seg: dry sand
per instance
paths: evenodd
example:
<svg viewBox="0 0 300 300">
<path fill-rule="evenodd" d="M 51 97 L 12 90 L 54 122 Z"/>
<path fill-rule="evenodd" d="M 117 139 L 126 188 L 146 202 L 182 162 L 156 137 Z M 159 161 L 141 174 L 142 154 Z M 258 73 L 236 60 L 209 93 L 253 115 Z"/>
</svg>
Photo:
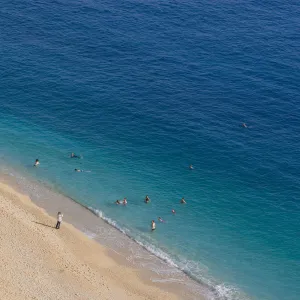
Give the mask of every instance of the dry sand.
<svg viewBox="0 0 300 300">
<path fill-rule="evenodd" d="M 141 279 L 137 270 L 119 264 L 108 254 L 106 249 L 94 241 L 89 239 L 82 233 L 69 224 L 63 222 L 60 230 L 55 230 L 56 219 L 48 215 L 44 210 L 33 204 L 28 197 L 20 194 L 7 185 L 0 183 L 0 299 L 6 300 L 43 299 L 108 299 L 112 300 L 125 299 L 155 299 L 174 300 L 179 298 Z"/>
</svg>

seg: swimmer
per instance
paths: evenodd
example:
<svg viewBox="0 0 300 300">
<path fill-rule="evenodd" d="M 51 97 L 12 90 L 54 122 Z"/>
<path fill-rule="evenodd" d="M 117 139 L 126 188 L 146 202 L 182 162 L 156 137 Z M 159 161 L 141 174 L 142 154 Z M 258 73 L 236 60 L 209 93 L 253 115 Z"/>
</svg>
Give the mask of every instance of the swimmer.
<svg viewBox="0 0 300 300">
<path fill-rule="evenodd" d="M 38 166 L 40 164 L 39 159 L 36 159 L 35 164 L 34 162 L 34 166 Z"/>
<path fill-rule="evenodd" d="M 150 197 L 149 199 L 148 194 L 145 198 L 145 203 L 149 203 L 150 201 Z"/>
<path fill-rule="evenodd" d="M 70 157 L 73 158 L 81 158 L 81 156 L 76 155 L 73 153 L 72 152 Z"/>
<path fill-rule="evenodd" d="M 88 172 L 88 173 L 92 171 L 87 171 L 78 169 L 74 169 L 75 172 Z"/>
<path fill-rule="evenodd" d="M 176 214 L 176 212 L 173 208 L 172 210 L 172 214 Z"/>
<path fill-rule="evenodd" d="M 152 220 L 151 223 L 151 229 L 153 232 L 156 228 L 156 225 L 154 220 Z"/>
<path fill-rule="evenodd" d="M 127 205 L 127 199 L 125 197 L 123 200 L 123 205 Z"/>
<path fill-rule="evenodd" d="M 158 221 L 164 223 L 166 222 L 160 217 L 158 217 Z"/>
<path fill-rule="evenodd" d="M 120 200 L 118 200 L 114 203 L 118 205 L 121 204 Z"/>
<path fill-rule="evenodd" d="M 245 122 L 244 124 L 243 122 L 242 127 L 247 128 L 248 128 Z"/>
<path fill-rule="evenodd" d="M 190 165 L 189 168 L 191 170 L 195 169 L 194 168 L 193 165 Z"/>
<path fill-rule="evenodd" d="M 186 202 L 184 198 L 182 198 L 180 202 L 182 204 L 186 204 Z"/>
</svg>

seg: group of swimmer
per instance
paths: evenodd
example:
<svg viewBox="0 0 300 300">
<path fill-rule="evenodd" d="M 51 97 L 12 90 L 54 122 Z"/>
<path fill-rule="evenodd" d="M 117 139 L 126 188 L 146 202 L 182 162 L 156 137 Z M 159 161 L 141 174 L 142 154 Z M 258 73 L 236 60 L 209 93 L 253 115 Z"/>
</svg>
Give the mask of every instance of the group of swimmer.
<svg viewBox="0 0 300 300">
<path fill-rule="evenodd" d="M 151 231 L 154 231 L 156 228 L 156 224 L 154 220 L 152 220 L 151 223 Z M 160 217 L 158 217 L 158 221 L 162 223 L 166 223 L 167 222 Z M 186 202 L 183 197 L 180 202 L 182 204 L 186 204 Z M 172 211 L 171 211 L 174 216 L 176 213 L 176 212 L 173 208 Z"/>
<path fill-rule="evenodd" d="M 154 220 L 152 220 L 151 223 L 151 231 L 154 231 L 156 228 L 156 224 Z M 150 201 L 150 197 L 149 199 L 148 194 L 145 199 L 145 203 L 149 203 Z M 162 223 L 166 223 L 165 222 L 161 217 L 158 217 L 158 221 Z M 182 204 L 186 204 L 186 202 L 184 198 L 182 198 L 180 202 Z M 242 127 L 244 128 L 248 128 L 249 127 L 245 124 L 247 123 L 242 123 Z M 192 170 L 194 169 L 193 165 L 189 165 L 189 169 Z M 173 208 L 172 210 L 172 214 L 176 214 L 176 212 Z M 127 205 L 127 201 L 126 199 L 126 203 Z M 125 204 L 124 201 L 123 204 Z M 120 204 L 122 203 L 117 203 Z"/>
<path fill-rule="evenodd" d="M 118 200 L 115 202 L 118 206 L 120 204 L 127 205 L 127 200 L 125 197 L 122 202 L 119 200 Z"/>
<path fill-rule="evenodd" d="M 122 200 L 117 200 L 115 203 L 115 204 L 120 205 L 127 205 L 127 198 L 125 198 L 121 201 Z M 154 220 L 152 220 L 151 223 L 151 231 L 154 231 L 156 228 L 156 224 Z M 82 157 L 71 152 L 70 158 L 80 158 Z M 147 194 L 144 201 L 147 205 L 150 201 L 150 199 L 148 195 Z M 89 171 L 85 171 L 77 168 L 73 170 L 76 172 L 91 172 Z M 40 165 L 39 159 L 36 159 L 34 165 L 36 167 Z M 158 221 L 162 223 L 165 223 L 165 219 L 164 221 L 161 217 L 158 217 Z M 186 202 L 184 198 L 183 197 L 180 201 L 181 204 L 186 204 Z M 171 211 L 174 216 L 176 213 L 176 212 L 173 208 Z M 189 169 L 192 170 L 194 169 L 193 165 L 191 165 L 190 164 Z M 59 227 L 61 220 L 58 220 L 59 225 L 56 226 L 56 228 L 60 228 Z M 61 219 L 62 219 L 62 217 L 58 217 Z M 61 214 L 62 215 L 60 212 L 59 215 Z"/>
<path fill-rule="evenodd" d="M 62 221 L 63 214 L 60 212 L 58 212 L 57 220 L 56 229 L 59 229 L 60 228 L 60 224 Z M 115 203 L 115 204 L 120 205 L 127 205 L 127 198 L 124 198 L 123 201 L 117 200 Z M 75 158 L 80 159 L 83 157 L 80 155 L 76 155 L 76 154 L 72 152 L 70 156 L 70 158 Z M 154 231 L 156 228 L 156 224 L 154 220 L 152 220 L 151 223 L 151 231 Z M 34 167 L 36 167 L 40 165 L 40 163 L 39 159 L 36 159 L 34 163 Z M 147 205 L 150 201 L 150 199 L 148 195 L 147 194 L 144 201 Z M 75 168 L 74 171 L 77 172 L 90 172 L 92 171 L 87 171 Z M 165 223 L 165 219 L 164 221 L 161 217 L 158 217 L 158 221 L 162 223 Z M 186 202 L 184 198 L 183 197 L 180 201 L 181 204 L 186 204 Z M 242 127 L 244 128 L 248 128 L 249 127 L 245 124 L 247 123 L 242 123 Z M 194 169 L 193 165 L 189 165 L 189 169 L 191 170 L 195 170 Z M 173 208 L 171 211 L 171 212 L 174 216 L 176 213 L 176 212 Z"/>
<path fill-rule="evenodd" d="M 80 159 L 83 157 L 80 155 L 76 155 L 76 154 L 72 152 L 70 156 L 70 158 L 75 158 Z M 74 171 L 77 172 L 92 172 L 90 171 L 84 170 L 75 168 Z M 34 165 L 36 168 L 39 164 L 40 166 L 40 162 L 39 159 L 36 159 Z"/>
<path fill-rule="evenodd" d="M 127 205 L 127 198 L 122 199 L 124 200 L 117 200 L 116 199 L 115 204 L 120 205 Z M 154 231 L 156 228 L 156 224 L 154 220 L 152 220 L 151 223 L 151 231 Z M 150 201 L 150 199 L 148 195 L 147 194 L 144 201 L 147 205 Z M 158 221 L 162 223 L 163 223 L 167 222 L 160 217 L 158 217 Z M 181 204 L 185 204 L 187 203 L 183 197 L 180 201 Z M 174 216 L 176 213 L 176 212 L 173 208 L 171 211 L 171 212 Z"/>
</svg>

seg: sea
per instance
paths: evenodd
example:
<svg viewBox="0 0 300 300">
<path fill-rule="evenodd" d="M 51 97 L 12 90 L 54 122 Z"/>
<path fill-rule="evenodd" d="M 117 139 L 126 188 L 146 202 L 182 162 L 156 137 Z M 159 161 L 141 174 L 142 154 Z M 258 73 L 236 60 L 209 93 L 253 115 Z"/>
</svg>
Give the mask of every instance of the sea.
<svg viewBox="0 0 300 300">
<path fill-rule="evenodd" d="M 2 0 L 0 9 L 0 169 L 2 173 L 44 186 L 79 203 L 115 230 L 106 233 L 123 235 L 150 254 L 189 277 L 195 284 L 192 288 L 202 287 L 202 296 L 212 300 L 300 300 L 300 292 L 300 30 L 300 2 L 292 0 L 283 1 L 187 0 L 52 0 Z M 128 205 L 115 205 L 115 201 L 125 198 Z M 156 231 L 150 232 L 151 220 L 156 220 Z M 173 282 L 166 269 L 164 275 L 166 281 Z M 41 165 L 33 167 L 34 159 L 39 159 Z M 151 198 L 150 203 L 144 204 L 146 194 Z M 89 235 L 93 237 L 98 233 L 91 228 Z M 81 158 L 69 158 L 72 151 Z M 183 196 L 187 203 L 179 203 Z M 147 265 L 155 270 L 155 263 Z M 166 222 L 159 223 L 158 216 Z M 84 172 L 74 172 L 75 168 Z"/>
</svg>

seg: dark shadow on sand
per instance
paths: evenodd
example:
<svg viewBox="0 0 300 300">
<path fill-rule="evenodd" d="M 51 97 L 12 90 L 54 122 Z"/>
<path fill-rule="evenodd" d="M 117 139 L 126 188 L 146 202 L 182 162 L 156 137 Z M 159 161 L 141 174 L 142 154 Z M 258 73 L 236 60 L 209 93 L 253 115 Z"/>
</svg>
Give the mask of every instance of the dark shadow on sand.
<svg viewBox="0 0 300 300">
<path fill-rule="evenodd" d="M 55 226 L 51 226 L 46 224 L 34 221 L 31 222 L 33 222 L 40 225 L 51 228 L 57 228 Z"/>
</svg>

